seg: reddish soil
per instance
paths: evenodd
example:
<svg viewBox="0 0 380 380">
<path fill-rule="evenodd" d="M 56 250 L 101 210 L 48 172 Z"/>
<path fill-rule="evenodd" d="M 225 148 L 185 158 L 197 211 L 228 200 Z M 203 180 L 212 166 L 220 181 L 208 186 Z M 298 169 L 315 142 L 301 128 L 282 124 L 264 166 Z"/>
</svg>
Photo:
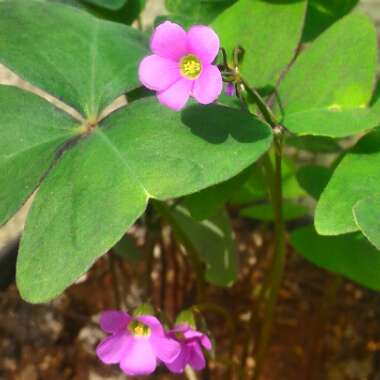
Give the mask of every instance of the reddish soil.
<svg viewBox="0 0 380 380">
<path fill-rule="evenodd" d="M 170 239 L 170 233 L 151 244 L 150 238 L 147 243 L 142 228 L 137 228 L 134 232 L 138 242 L 145 252 L 149 250 L 147 245 L 154 245 L 155 257 L 151 260 L 132 263 L 113 258 L 119 284 L 116 288 L 107 257 L 99 260 L 83 281 L 73 286 L 63 295 L 49 305 L 30 305 L 21 300 L 14 285 L 0 295 L 0 379 L 9 380 L 120 380 L 125 378 L 116 367 L 108 367 L 101 364 L 93 353 L 96 345 L 103 336 L 96 323 L 98 315 L 102 310 L 115 307 L 115 293 L 130 307 L 146 300 L 146 294 L 152 294 L 152 303 L 172 318 L 181 308 L 194 302 L 195 288 L 189 265 L 182 254 Z M 295 254 L 289 249 L 286 271 L 275 316 L 275 325 L 270 349 L 264 369 L 263 380 L 378 380 L 380 375 L 380 296 L 348 281 L 342 281 L 335 295 L 330 286 L 336 282 L 334 276 L 311 265 Z M 225 308 L 230 322 L 220 313 L 210 310 L 203 313 L 207 327 L 215 340 L 216 358 L 209 360 L 209 368 L 198 376 L 199 380 L 239 379 L 249 380 L 255 363 L 250 354 L 244 354 L 247 338 L 251 334 L 256 342 L 263 316 L 255 301 L 270 262 L 272 231 L 238 219 L 234 224 L 238 239 L 241 262 L 240 280 L 230 289 L 222 289 L 207 285 L 205 292 L 207 300 Z M 180 379 L 184 377 L 170 375 L 161 370 L 150 379 Z M 250 314 L 253 308 L 259 309 L 258 315 L 249 328 Z M 329 296 L 324 296 L 325 289 L 330 289 Z M 247 355 L 245 369 L 242 362 Z M 166 268 L 166 279 L 161 278 Z M 152 276 L 147 275 L 150 265 Z M 235 328 L 231 332 L 231 321 Z"/>
</svg>

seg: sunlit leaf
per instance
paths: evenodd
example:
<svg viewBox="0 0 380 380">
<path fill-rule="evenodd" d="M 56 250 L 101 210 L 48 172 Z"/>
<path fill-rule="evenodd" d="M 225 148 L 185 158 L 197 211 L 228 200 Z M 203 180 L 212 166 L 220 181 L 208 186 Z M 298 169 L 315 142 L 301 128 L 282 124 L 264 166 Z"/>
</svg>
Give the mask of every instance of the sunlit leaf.
<svg viewBox="0 0 380 380">
<path fill-rule="evenodd" d="M 306 8 L 306 1 L 301 0 L 297 1 L 280 0 L 272 1 L 250 0 L 240 0 L 222 13 L 212 24 L 220 37 L 222 46 L 226 49 L 231 59 L 233 49 L 238 46 L 244 47 L 245 53 L 241 68 L 242 74 L 252 87 L 260 87 L 274 86 L 279 79 L 281 74 L 293 57 L 301 37 Z"/>
<path fill-rule="evenodd" d="M 46 301 L 56 296 L 87 270 L 96 259 L 113 247 L 131 225 L 144 211 L 149 198 L 165 199 L 185 195 L 226 180 L 234 176 L 257 160 L 270 146 L 272 139 L 271 129 L 248 113 L 219 106 L 190 106 L 181 113 L 174 112 L 162 106 L 154 99 L 135 102 L 108 117 L 85 139 L 65 153 L 54 169 L 43 182 L 30 211 L 21 245 L 17 274 L 18 286 L 23 297 L 32 302 Z"/>
<path fill-rule="evenodd" d="M 375 27 L 368 17 L 360 13 L 355 13 L 344 18 L 335 24 L 319 37 L 312 45 L 302 52 L 282 82 L 279 87 L 279 112 L 283 117 L 282 123 L 292 132 L 301 135 L 320 135 L 334 137 L 344 137 L 376 127 L 379 123 L 379 118 L 377 114 L 367 107 L 370 101 L 375 83 L 377 67 L 377 40 Z"/>
<path fill-rule="evenodd" d="M 374 195 L 367 198 L 361 200 L 355 205 L 353 209 L 355 220 L 360 229 L 363 233 L 374 246 L 380 251 L 380 195 Z"/>
<path fill-rule="evenodd" d="M 376 131 L 369 134 L 362 139 L 353 150 L 346 155 L 337 167 L 331 179 L 322 194 L 316 210 L 315 223 L 318 232 L 325 235 L 336 235 L 356 231 L 359 229 L 354 219 L 353 211 L 353 207 L 361 200 L 379 192 L 380 184 L 380 131 Z"/>
</svg>

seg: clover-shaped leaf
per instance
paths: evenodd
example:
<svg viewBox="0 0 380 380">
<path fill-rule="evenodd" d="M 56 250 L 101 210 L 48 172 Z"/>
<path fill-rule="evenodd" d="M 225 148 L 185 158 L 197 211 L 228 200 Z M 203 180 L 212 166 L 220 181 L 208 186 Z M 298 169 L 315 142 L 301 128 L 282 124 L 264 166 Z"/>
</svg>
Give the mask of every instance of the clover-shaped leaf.
<svg viewBox="0 0 380 380">
<path fill-rule="evenodd" d="M 319 37 L 310 47 L 306 47 L 305 51 L 301 53 L 280 85 L 278 92 L 279 107 L 283 116 L 282 122 L 291 132 L 302 135 L 320 135 L 334 137 L 344 137 L 373 128 L 379 124 L 379 119 L 376 113 L 367 107 L 370 101 L 375 83 L 377 67 L 377 42 L 376 31 L 372 22 L 362 13 L 353 13 L 336 23 Z"/>
<path fill-rule="evenodd" d="M 380 290 L 380 278 L 378 274 L 380 270 L 380 253 L 359 233 L 353 233 L 340 236 L 321 236 L 317 234 L 312 226 L 309 226 L 298 229 L 291 234 L 291 241 L 297 252 L 310 262 L 329 271 L 346 277 L 364 286 L 374 290 Z"/>
<path fill-rule="evenodd" d="M 353 209 L 358 202 L 379 192 L 380 184 L 380 131 L 376 130 L 360 140 L 356 147 L 345 156 L 339 164 L 327 186 L 321 196 L 316 210 L 315 223 L 318 232 L 325 235 L 337 235 L 356 231 L 360 229 L 354 219 Z"/>
<path fill-rule="evenodd" d="M 89 268 L 96 258 L 103 254 L 117 242 L 128 228 L 144 211 L 149 198 L 164 199 L 185 195 L 225 180 L 234 175 L 254 161 L 269 148 L 271 141 L 271 130 L 248 114 L 218 106 L 203 107 L 191 106 L 181 114 L 166 109 L 153 100 L 144 100 L 132 104 L 106 118 L 92 134 L 65 153 L 60 161 L 42 184 L 31 209 L 22 241 L 18 266 L 18 286 L 23 296 L 30 301 L 40 301 L 54 297 Z"/>
<path fill-rule="evenodd" d="M 363 233 L 374 246 L 380 251 L 380 195 L 378 194 L 362 199 L 356 204 L 353 209 L 355 220 L 358 226 Z"/>
<path fill-rule="evenodd" d="M 16 0 L 0 2 L 0 29 L 7 30 L 0 42 L 1 49 L 0 60 L 24 78 L 70 104 L 82 115 L 76 120 L 38 97 L 19 89 L 0 86 L 0 102 L 2 122 L 0 126 L 1 146 L 0 166 L 4 168 L 0 176 L 0 219 L 3 223 L 14 213 L 42 180 L 28 217 L 17 264 L 17 282 L 22 296 L 32 302 L 46 301 L 56 296 L 87 270 L 97 258 L 106 252 L 121 239 L 130 225 L 143 213 L 150 198 L 165 199 L 185 195 L 226 180 L 237 174 L 258 159 L 271 146 L 272 134 L 270 127 L 245 112 L 217 105 L 203 106 L 191 105 L 179 113 L 172 112 L 151 99 L 134 102 L 103 119 L 99 116 L 119 94 L 137 85 L 137 69 L 139 61 L 146 51 L 145 38 L 141 33 L 128 27 L 100 20 L 75 8 L 60 4 L 35 1 Z"/>
<path fill-rule="evenodd" d="M 136 67 L 138 63 L 147 52 L 147 38 L 135 29 L 122 25 L 98 19 L 78 9 L 61 4 L 43 2 L 31 0 L 15 0 L 0 2 L 0 33 L 3 37 L 0 42 L 0 62 L 7 66 L 23 78 L 76 108 L 88 118 L 95 120 L 102 109 L 118 96 L 139 85 Z"/>
<path fill-rule="evenodd" d="M 0 107 L 1 111 L 0 136 L 0 225 L 4 223 L 17 211 L 20 206 L 36 188 L 44 175 L 52 164 L 58 153 L 59 148 L 79 134 L 80 130 L 80 123 L 37 96 L 14 87 L 0 86 Z"/>
<path fill-rule="evenodd" d="M 272 1 L 250 0 L 240 0 L 226 10 L 215 19 L 212 25 L 220 37 L 222 46 L 226 49 L 231 59 L 233 49 L 238 46 L 244 47 L 245 52 L 241 67 L 241 72 L 252 87 L 274 87 L 288 64 L 291 62 L 301 38 L 306 9 L 306 1 L 301 0 L 297 1 L 281 0 Z"/>
</svg>

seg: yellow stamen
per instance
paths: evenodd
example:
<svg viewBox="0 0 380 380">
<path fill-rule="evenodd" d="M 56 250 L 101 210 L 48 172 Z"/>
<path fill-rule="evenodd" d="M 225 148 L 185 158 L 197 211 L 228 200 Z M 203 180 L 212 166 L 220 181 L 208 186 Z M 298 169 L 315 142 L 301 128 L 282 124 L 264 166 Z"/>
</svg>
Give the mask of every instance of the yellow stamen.
<svg viewBox="0 0 380 380">
<path fill-rule="evenodd" d="M 192 80 L 196 79 L 200 76 L 202 69 L 202 65 L 199 59 L 195 56 L 191 54 L 190 54 L 183 57 L 180 62 L 180 71 L 182 76 L 188 79 L 192 79 Z"/>
<path fill-rule="evenodd" d="M 133 321 L 129 324 L 128 328 L 131 333 L 136 336 L 149 336 L 151 331 L 150 332 L 150 328 L 142 323 L 137 321 Z"/>
</svg>

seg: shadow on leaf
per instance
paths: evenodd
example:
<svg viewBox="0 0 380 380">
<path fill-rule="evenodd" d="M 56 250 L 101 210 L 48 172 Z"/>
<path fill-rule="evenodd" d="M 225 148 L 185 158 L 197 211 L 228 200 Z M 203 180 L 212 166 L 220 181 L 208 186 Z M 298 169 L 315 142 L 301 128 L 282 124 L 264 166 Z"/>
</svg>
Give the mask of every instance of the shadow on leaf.
<svg viewBox="0 0 380 380">
<path fill-rule="evenodd" d="M 240 142 L 246 143 L 250 143 L 268 138 L 271 132 L 262 122 L 248 113 L 241 111 L 218 105 L 211 105 L 207 106 L 197 105 L 191 105 L 182 111 L 181 116 L 182 122 L 191 129 L 192 133 L 213 144 L 221 144 L 230 137 Z"/>
</svg>

